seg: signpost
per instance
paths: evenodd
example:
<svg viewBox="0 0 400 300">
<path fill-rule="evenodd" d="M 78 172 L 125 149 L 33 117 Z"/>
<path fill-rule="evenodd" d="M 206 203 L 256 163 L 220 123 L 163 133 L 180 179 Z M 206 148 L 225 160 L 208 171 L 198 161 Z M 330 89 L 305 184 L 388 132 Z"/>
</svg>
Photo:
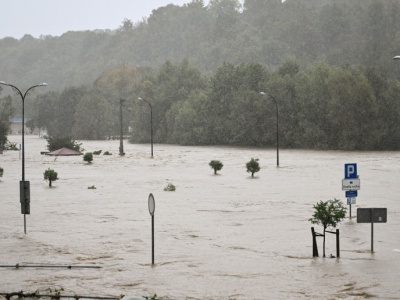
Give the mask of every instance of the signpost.
<svg viewBox="0 0 400 300">
<path fill-rule="evenodd" d="M 374 223 L 386 223 L 387 221 L 387 208 L 358 208 L 357 211 L 357 223 L 371 223 L 371 253 L 375 252 L 374 251 L 373 243 L 374 227 Z"/>
<path fill-rule="evenodd" d="M 360 188 L 360 180 L 358 175 L 357 174 L 357 164 L 355 163 L 344 164 L 344 179 L 342 179 L 342 190 L 346 191 L 345 195 L 347 199 L 347 203 L 349 206 L 349 216 L 350 220 L 352 218 L 351 213 L 351 205 L 356 203 L 356 197 L 358 196 L 358 192 L 357 192 Z"/>
<path fill-rule="evenodd" d="M 155 202 L 154 197 L 152 193 L 150 193 L 148 199 L 148 204 L 149 212 L 151 216 L 152 220 L 152 265 L 154 265 L 154 220 Z"/>
</svg>

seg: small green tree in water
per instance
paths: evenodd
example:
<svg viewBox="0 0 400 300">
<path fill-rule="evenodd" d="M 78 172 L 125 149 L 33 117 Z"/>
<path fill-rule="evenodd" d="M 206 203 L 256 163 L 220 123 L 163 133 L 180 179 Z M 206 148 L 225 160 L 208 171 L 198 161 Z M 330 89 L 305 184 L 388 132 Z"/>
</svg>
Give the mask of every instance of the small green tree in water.
<svg viewBox="0 0 400 300">
<path fill-rule="evenodd" d="M 210 161 L 209 165 L 213 170 L 214 168 L 214 173 L 216 176 L 218 170 L 219 172 L 222 169 L 223 165 L 223 163 L 221 161 L 217 160 L 213 160 L 211 161 Z"/>
<path fill-rule="evenodd" d="M 91 163 L 93 160 L 93 154 L 92 152 L 88 152 L 84 154 L 83 159 L 85 162 Z"/>
<path fill-rule="evenodd" d="M 251 172 L 252 176 L 253 178 L 255 173 L 259 171 L 260 171 L 259 159 L 257 157 L 256 159 L 252 158 L 251 159 L 250 161 L 246 163 L 247 172 Z"/>
<path fill-rule="evenodd" d="M 346 209 L 341 201 L 337 199 L 333 199 L 335 200 L 320 201 L 312 207 L 315 209 L 313 216 L 308 220 L 313 224 L 322 225 L 324 230 L 323 235 L 323 257 L 325 257 L 325 235 L 327 227 L 336 227 L 338 223 L 340 223 L 345 217 L 346 213 Z"/>
<path fill-rule="evenodd" d="M 44 180 L 48 180 L 49 182 L 49 187 L 52 187 L 52 182 L 58 180 L 58 173 L 56 172 L 52 169 L 48 168 L 44 173 Z"/>
</svg>

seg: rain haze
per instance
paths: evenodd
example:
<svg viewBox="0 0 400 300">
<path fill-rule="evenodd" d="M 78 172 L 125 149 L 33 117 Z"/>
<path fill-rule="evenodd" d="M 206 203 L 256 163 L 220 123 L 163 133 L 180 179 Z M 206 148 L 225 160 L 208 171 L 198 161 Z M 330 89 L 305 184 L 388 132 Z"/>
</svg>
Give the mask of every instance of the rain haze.
<svg viewBox="0 0 400 300">
<path fill-rule="evenodd" d="M 125 18 L 130 20 L 135 23 L 149 16 L 153 10 L 172 3 L 180 6 L 191 2 L 188 0 L 159 0 L 155 1 L 139 0 L 119 0 L 115 1 L 105 0 L 90 0 L 74 1 L 60 0 L 56 1 L 50 0 L 43 0 L 33 1 L 29 0 L 9 1 L 2 0 L 1 8 L 0 29 L 0 38 L 9 37 L 20 38 L 27 34 L 37 38 L 43 35 L 59 36 L 66 32 L 71 31 L 117 29 L 121 24 Z M 209 2 L 205 0 L 205 5 Z"/>
<path fill-rule="evenodd" d="M 400 63 L 392 58 L 400 55 L 400 1 L 366 0 L 243 0 L 108 0 L 0 0 L 0 233 L 0 300 L 34 299 L 161 300 L 263 300 L 274 299 L 319 300 L 400 299 L 399 271 L 400 267 Z M 327 209 L 327 216 L 319 214 L 325 203 L 337 205 Z"/>
</svg>

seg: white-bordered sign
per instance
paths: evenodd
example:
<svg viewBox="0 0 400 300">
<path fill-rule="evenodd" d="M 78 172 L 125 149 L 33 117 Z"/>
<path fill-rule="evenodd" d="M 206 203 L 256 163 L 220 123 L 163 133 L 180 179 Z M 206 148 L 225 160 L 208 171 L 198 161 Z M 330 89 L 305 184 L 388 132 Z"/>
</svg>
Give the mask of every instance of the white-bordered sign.
<svg viewBox="0 0 400 300">
<path fill-rule="evenodd" d="M 342 190 L 359 190 L 360 188 L 360 179 L 358 178 L 354 179 L 342 179 Z"/>
</svg>

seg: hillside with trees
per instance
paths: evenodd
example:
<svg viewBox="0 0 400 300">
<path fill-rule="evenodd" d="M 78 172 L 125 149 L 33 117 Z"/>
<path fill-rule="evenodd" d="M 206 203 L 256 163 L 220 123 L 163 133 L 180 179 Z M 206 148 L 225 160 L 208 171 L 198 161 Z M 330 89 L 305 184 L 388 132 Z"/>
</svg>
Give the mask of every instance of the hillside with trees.
<svg viewBox="0 0 400 300">
<path fill-rule="evenodd" d="M 400 82 L 400 64 L 391 58 L 400 53 L 400 3 L 396 0 L 285 0 L 245 0 L 242 6 L 238 0 L 211 0 L 207 6 L 200 0 L 194 0 L 183 6 L 169 5 L 153 11 L 149 18 L 135 24 L 126 18 L 118 29 L 99 32 L 68 32 L 59 37 L 43 36 L 39 40 L 27 35 L 21 39 L 5 38 L 0 40 L 0 67 L 1 79 L 22 87 L 44 81 L 49 84 L 45 91 L 37 91 L 26 104 L 26 115 L 34 120 L 33 126 L 46 127 L 52 136 L 68 135 L 76 139 L 105 139 L 117 135 L 119 131 L 120 99 L 125 99 L 123 108 L 124 132 L 129 133 L 131 142 L 146 143 L 150 140 L 150 109 L 139 97 L 151 102 L 153 110 L 154 140 L 158 143 L 172 143 L 190 145 L 224 145 L 270 147 L 275 144 L 276 109 L 271 97 L 276 100 L 279 109 L 280 141 L 283 148 L 363 150 L 400 150 Z M 21 101 L 12 101 L 14 110 L 18 115 Z M 0 97 L 5 101 L 10 92 L 3 89 Z"/>
</svg>

